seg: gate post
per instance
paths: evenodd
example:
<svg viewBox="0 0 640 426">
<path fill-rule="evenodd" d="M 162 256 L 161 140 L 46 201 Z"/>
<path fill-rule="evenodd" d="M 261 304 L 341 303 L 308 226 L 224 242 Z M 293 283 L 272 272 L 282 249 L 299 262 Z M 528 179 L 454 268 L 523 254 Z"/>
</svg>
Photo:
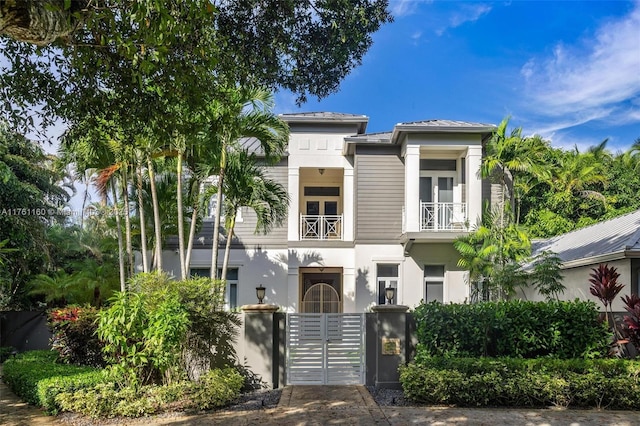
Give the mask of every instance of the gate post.
<svg viewBox="0 0 640 426">
<path fill-rule="evenodd" d="M 398 367 L 406 363 L 410 355 L 407 351 L 409 347 L 407 339 L 409 338 L 408 333 L 407 312 L 410 307 L 402 305 L 379 305 L 372 307 L 373 314 L 366 314 L 366 320 L 367 352 L 366 356 L 367 372 L 367 385 L 372 385 L 378 388 L 384 388 L 401 389 L 399 378 Z"/>
<path fill-rule="evenodd" d="M 244 313 L 244 342 L 238 342 L 244 345 L 244 362 L 249 369 L 271 388 L 277 388 L 281 380 L 281 347 L 283 343 L 281 333 L 283 316 L 276 313 L 278 306 L 265 304 L 243 305 L 241 308 Z"/>
</svg>

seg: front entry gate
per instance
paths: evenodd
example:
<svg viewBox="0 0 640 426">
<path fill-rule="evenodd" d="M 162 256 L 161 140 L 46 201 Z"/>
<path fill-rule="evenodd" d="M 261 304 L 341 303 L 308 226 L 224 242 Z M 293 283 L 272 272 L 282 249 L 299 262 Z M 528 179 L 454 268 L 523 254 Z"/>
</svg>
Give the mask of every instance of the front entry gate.
<svg viewBox="0 0 640 426">
<path fill-rule="evenodd" d="M 364 383 L 364 314 L 343 314 L 329 313 L 327 314 L 289 314 L 287 324 L 287 364 L 286 375 L 288 384 L 347 385 Z"/>
</svg>

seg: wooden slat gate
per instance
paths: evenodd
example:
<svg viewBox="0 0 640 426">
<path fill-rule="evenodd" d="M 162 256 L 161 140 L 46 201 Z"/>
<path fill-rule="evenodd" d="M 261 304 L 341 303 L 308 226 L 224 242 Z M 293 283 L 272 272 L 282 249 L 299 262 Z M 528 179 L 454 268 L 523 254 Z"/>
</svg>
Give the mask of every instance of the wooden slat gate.
<svg viewBox="0 0 640 426">
<path fill-rule="evenodd" d="M 315 384 L 319 385 L 328 384 L 364 384 L 364 314 L 289 314 L 287 324 L 287 359 L 286 380 L 288 384 Z"/>
</svg>

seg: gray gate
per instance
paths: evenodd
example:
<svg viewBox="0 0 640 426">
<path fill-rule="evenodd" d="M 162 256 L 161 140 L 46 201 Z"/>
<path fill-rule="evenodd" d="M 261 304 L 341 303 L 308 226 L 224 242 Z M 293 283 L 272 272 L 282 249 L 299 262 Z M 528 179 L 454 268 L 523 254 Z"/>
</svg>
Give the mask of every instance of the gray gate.
<svg viewBox="0 0 640 426">
<path fill-rule="evenodd" d="M 328 384 L 364 384 L 364 314 L 289 314 L 287 324 L 287 364 L 286 375 L 288 384 L 315 384 L 319 385 Z"/>
</svg>

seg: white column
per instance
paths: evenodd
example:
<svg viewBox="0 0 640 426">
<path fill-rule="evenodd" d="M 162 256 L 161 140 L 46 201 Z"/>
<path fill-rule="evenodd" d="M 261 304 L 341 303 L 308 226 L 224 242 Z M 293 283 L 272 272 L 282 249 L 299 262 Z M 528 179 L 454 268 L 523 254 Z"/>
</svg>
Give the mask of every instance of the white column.
<svg viewBox="0 0 640 426">
<path fill-rule="evenodd" d="M 352 168 L 344 168 L 343 172 L 343 236 L 345 241 L 354 241 L 354 225 L 355 221 L 354 200 L 354 172 Z"/>
<path fill-rule="evenodd" d="M 293 313 L 300 312 L 300 306 L 298 306 L 299 300 L 299 268 L 290 266 L 289 265 L 287 275 L 287 284 L 288 289 L 287 294 L 287 301 L 286 312 Z"/>
<path fill-rule="evenodd" d="M 299 241 L 299 222 L 300 218 L 299 203 L 299 168 L 288 168 L 288 189 L 290 201 L 288 212 L 288 241 Z"/>
<path fill-rule="evenodd" d="M 467 209 L 470 226 L 471 228 L 480 223 L 482 212 L 482 180 L 480 176 L 480 170 L 482 155 L 482 150 L 481 146 L 470 146 L 467 152 L 466 163 L 467 191 L 466 189 L 467 201 Z"/>
<path fill-rule="evenodd" d="M 356 295 L 355 280 L 355 268 L 351 267 L 343 267 L 343 312 L 346 313 L 356 313 L 356 303 L 355 299 Z"/>
<path fill-rule="evenodd" d="M 415 145 L 408 145 L 405 149 L 405 222 L 407 232 L 419 232 L 420 205 L 419 197 L 420 157 L 420 147 Z"/>
</svg>

